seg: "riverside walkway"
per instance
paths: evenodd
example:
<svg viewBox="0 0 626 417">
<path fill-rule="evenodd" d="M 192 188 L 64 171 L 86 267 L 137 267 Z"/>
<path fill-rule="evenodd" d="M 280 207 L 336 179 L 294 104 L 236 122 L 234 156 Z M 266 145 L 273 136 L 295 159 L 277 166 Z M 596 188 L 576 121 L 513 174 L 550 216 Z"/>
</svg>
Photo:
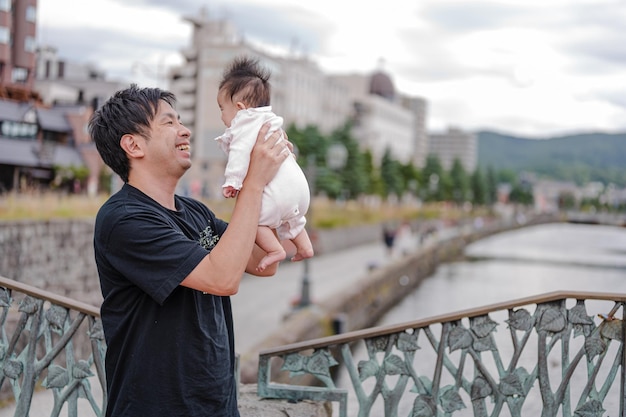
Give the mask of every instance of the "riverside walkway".
<svg viewBox="0 0 626 417">
<path fill-rule="evenodd" d="M 247 352 L 271 333 L 280 329 L 284 317 L 292 311 L 293 305 L 300 297 L 304 272 L 304 262 L 286 262 L 281 265 L 277 274 L 269 278 L 245 276 L 241 283 L 239 293 L 232 298 L 235 329 L 236 350 L 240 353 Z M 311 300 L 314 308 L 315 301 L 326 299 L 343 290 L 357 284 L 367 273 L 370 266 L 380 266 L 401 255 L 400 251 L 416 248 L 418 240 L 413 234 L 402 238 L 390 258 L 382 241 L 366 244 L 336 252 L 313 257 L 310 261 L 309 277 Z"/>
</svg>

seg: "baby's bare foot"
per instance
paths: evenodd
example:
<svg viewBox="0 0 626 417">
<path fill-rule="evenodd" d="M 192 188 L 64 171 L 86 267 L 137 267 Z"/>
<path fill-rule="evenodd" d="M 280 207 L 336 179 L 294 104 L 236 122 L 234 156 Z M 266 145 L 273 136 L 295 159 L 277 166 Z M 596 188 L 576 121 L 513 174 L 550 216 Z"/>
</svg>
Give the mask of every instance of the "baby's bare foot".
<svg viewBox="0 0 626 417">
<path fill-rule="evenodd" d="M 259 263 L 256 269 L 257 271 L 262 272 L 269 266 L 277 262 L 284 260 L 286 256 L 286 252 L 284 251 L 276 251 L 268 253 Z"/>
</svg>

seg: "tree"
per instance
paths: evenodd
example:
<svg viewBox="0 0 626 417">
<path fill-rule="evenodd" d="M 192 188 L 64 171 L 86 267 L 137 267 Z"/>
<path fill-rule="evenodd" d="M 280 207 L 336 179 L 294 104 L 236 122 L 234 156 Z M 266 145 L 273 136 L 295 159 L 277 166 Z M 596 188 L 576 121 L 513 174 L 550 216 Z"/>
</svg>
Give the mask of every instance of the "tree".
<svg viewBox="0 0 626 417">
<path fill-rule="evenodd" d="M 370 178 L 365 155 L 360 149 L 357 141 L 351 134 L 351 125 L 347 122 L 344 126 L 334 131 L 331 135 L 331 140 L 335 143 L 339 143 L 343 145 L 347 151 L 347 159 L 344 167 L 340 170 L 339 174 L 342 180 L 342 188 L 346 193 L 348 198 L 355 198 L 367 192 L 370 185 L 371 178 Z"/>
<path fill-rule="evenodd" d="M 469 196 L 469 180 L 465 170 L 459 158 L 455 158 L 452 166 L 450 170 L 450 183 L 451 191 L 450 196 L 453 201 L 458 204 L 461 204 L 467 201 Z"/>
<path fill-rule="evenodd" d="M 380 170 L 376 166 L 373 161 L 373 155 L 369 149 L 363 152 L 364 166 L 368 180 L 368 184 L 367 188 L 366 193 L 370 195 L 384 195 L 384 186 L 383 181 L 380 174 Z"/>
<path fill-rule="evenodd" d="M 576 197 L 572 192 L 568 191 L 562 191 L 558 196 L 558 206 L 560 210 L 571 210 L 576 208 L 577 204 Z"/>
<path fill-rule="evenodd" d="M 444 183 L 446 174 L 445 173 L 438 156 L 433 154 L 427 156 L 424 168 L 422 170 L 422 175 L 424 186 L 422 198 L 426 201 L 442 201 L 444 194 Z"/>
<path fill-rule="evenodd" d="M 480 206 L 487 205 L 489 200 L 487 179 L 485 177 L 480 167 L 477 167 L 472 175 L 470 179 L 471 187 L 472 203 Z"/>
<path fill-rule="evenodd" d="M 534 204 L 534 199 L 532 191 L 532 187 L 527 183 L 523 183 L 519 181 L 515 181 L 512 186 L 511 190 L 509 194 L 509 201 L 512 203 L 516 203 L 528 206 Z"/>
<path fill-rule="evenodd" d="M 313 193 L 316 194 L 321 191 L 327 193 L 341 187 L 335 181 L 329 180 L 326 168 L 325 156 L 329 145 L 329 138 L 321 134 L 316 126 L 309 125 L 302 130 L 298 129 L 295 125 L 291 124 L 286 131 L 290 141 L 294 144 L 297 155 L 297 161 L 307 176 Z M 311 184 L 311 177 L 315 178 L 315 184 Z"/>
<path fill-rule="evenodd" d="M 495 172 L 492 166 L 487 167 L 486 182 L 487 187 L 486 192 L 487 199 L 486 204 L 491 206 L 497 202 L 498 198 L 498 183 Z"/>
<path fill-rule="evenodd" d="M 397 196 L 401 196 L 403 191 L 402 175 L 401 175 L 399 162 L 393 158 L 389 147 L 387 147 L 383 155 L 381 162 L 380 174 L 384 186 L 383 191 L 383 198 L 388 198 L 390 194 L 394 194 Z"/>
<path fill-rule="evenodd" d="M 405 164 L 400 163 L 399 167 L 403 182 L 403 188 L 404 192 L 409 191 L 416 194 L 421 181 L 421 177 L 420 172 L 414 165 L 411 160 Z"/>
</svg>

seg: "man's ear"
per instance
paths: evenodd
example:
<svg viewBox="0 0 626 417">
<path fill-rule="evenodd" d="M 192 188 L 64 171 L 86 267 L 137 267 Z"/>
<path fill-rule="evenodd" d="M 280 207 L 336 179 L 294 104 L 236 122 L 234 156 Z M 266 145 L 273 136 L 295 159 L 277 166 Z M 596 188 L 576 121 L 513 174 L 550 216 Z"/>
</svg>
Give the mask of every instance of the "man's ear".
<svg viewBox="0 0 626 417">
<path fill-rule="evenodd" d="M 142 147 L 142 143 L 139 141 L 139 137 L 135 135 L 130 134 L 126 134 L 121 137 L 120 141 L 120 145 L 130 158 L 136 158 L 141 157 L 144 155 Z"/>
</svg>

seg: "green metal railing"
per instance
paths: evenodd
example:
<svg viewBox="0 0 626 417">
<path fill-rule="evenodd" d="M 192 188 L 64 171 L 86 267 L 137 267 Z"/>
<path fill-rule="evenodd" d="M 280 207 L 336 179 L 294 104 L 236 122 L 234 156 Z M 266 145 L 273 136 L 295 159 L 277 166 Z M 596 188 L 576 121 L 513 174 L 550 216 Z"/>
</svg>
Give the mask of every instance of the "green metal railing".
<svg viewBox="0 0 626 417">
<path fill-rule="evenodd" d="M 104 366 L 104 359 L 106 347 L 98 308 L 41 290 L 0 276 L 0 322 L 2 332 L 0 336 L 0 387 L 4 400 L 11 399 L 15 400 L 15 417 L 29 416 L 33 394 L 45 388 L 51 395 L 49 416 L 54 417 L 62 414 L 72 417 L 91 415 L 104 416 L 107 397 Z"/>
<path fill-rule="evenodd" d="M 625 352 L 623 348 L 626 294 L 567 292 L 556 292 L 401 324 L 347 333 L 265 350 L 259 354 L 258 392 L 261 397 L 336 402 L 335 411 L 340 416 L 432 417 L 439 416 L 505 416 L 624 417 Z"/>
</svg>

